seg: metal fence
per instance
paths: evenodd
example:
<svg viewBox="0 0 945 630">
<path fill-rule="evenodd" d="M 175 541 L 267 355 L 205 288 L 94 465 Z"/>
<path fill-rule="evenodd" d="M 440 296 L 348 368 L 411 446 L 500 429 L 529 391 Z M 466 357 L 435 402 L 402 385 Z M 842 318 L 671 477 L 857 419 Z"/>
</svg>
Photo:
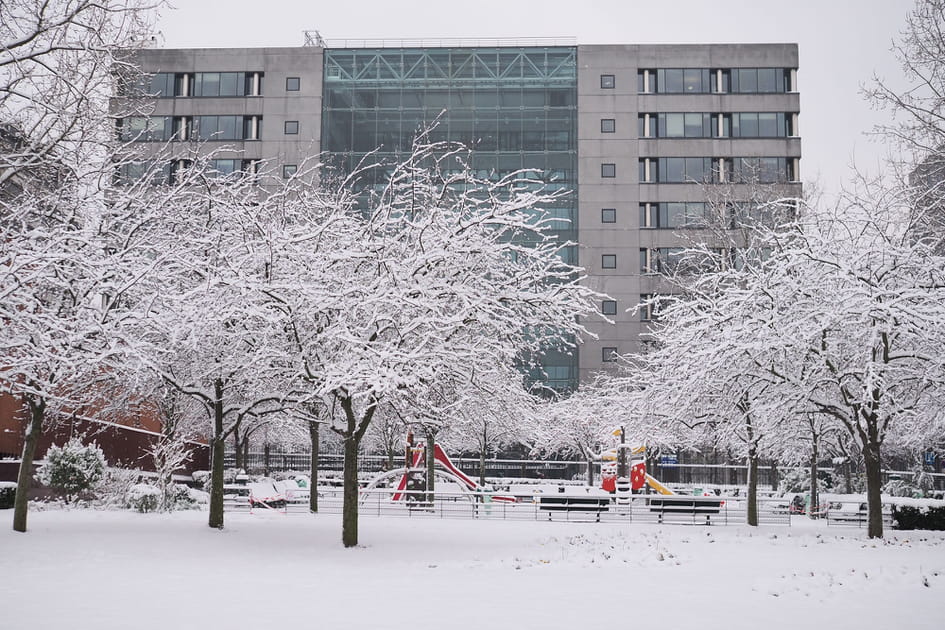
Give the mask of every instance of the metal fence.
<svg viewBox="0 0 945 630">
<path fill-rule="evenodd" d="M 744 497 L 709 497 L 674 495 L 633 495 L 623 503 L 601 495 L 602 501 L 568 504 L 557 501 L 558 495 L 519 498 L 515 502 L 498 500 L 494 494 L 473 492 L 433 492 L 433 500 L 426 492 L 411 492 L 409 500 L 392 500 L 392 489 L 361 490 L 358 513 L 363 516 L 432 519 L 458 519 L 593 522 L 616 522 L 716 526 L 745 524 L 747 520 L 747 504 Z M 759 498 L 759 524 L 790 526 L 790 507 L 782 500 Z M 342 494 L 339 488 L 320 488 L 318 505 L 320 514 L 340 514 L 342 510 Z M 289 513 L 308 513 L 308 501 L 275 508 L 257 507 L 253 510 L 273 509 Z M 227 502 L 227 510 L 249 510 L 247 502 Z"/>
<path fill-rule="evenodd" d="M 690 462 L 664 463 L 657 461 L 650 462 L 649 473 L 665 484 L 691 486 L 747 486 L 748 466 L 741 464 Z M 586 474 L 586 463 L 581 461 L 507 459 L 490 458 L 485 461 L 485 474 L 491 479 L 516 478 L 558 480 L 583 479 Z M 277 472 L 310 470 L 310 453 L 279 453 L 249 452 L 242 466 L 248 474 L 267 475 Z M 358 470 L 363 474 L 379 473 L 389 468 L 389 459 L 381 455 L 360 455 L 358 461 Z M 786 471 L 762 465 L 758 470 L 758 488 L 777 488 L 780 475 Z M 343 455 L 339 453 L 324 453 L 319 455 L 321 470 L 325 472 L 340 472 L 343 468 Z M 452 462 L 466 474 L 474 478 L 479 475 L 479 458 L 453 457 Z M 913 471 L 886 469 L 882 471 L 884 483 L 895 478 L 910 479 Z M 928 478 L 932 481 L 934 490 L 945 491 L 945 473 L 929 473 Z M 225 454 L 225 467 L 234 469 L 236 462 L 235 454 L 231 451 Z M 403 460 L 402 456 L 394 460 L 394 467 L 403 467 Z M 595 476 L 599 475 L 599 466 L 596 466 Z"/>
</svg>

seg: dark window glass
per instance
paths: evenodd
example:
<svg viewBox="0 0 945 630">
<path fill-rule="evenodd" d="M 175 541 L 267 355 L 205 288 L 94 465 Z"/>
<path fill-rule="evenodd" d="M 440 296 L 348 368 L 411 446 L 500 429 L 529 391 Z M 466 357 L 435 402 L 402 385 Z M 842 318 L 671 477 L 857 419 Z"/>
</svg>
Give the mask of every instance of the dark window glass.
<svg viewBox="0 0 945 630">
<path fill-rule="evenodd" d="M 603 254 L 601 260 L 601 265 L 603 269 L 616 269 L 616 255 L 610 254 Z"/>
<path fill-rule="evenodd" d="M 758 69 L 757 83 L 758 91 L 764 93 L 778 92 L 777 78 L 778 71 L 772 68 Z"/>
<path fill-rule="evenodd" d="M 616 165 L 613 163 L 602 163 L 601 166 L 601 178 L 616 178 Z"/>
<path fill-rule="evenodd" d="M 708 70 L 696 69 L 685 69 L 683 72 L 683 91 L 689 93 L 701 93 L 706 91 L 704 84 L 708 84 Z"/>
<path fill-rule="evenodd" d="M 615 119 L 601 119 L 601 133 L 615 133 Z"/>
<path fill-rule="evenodd" d="M 663 69 L 657 72 L 662 75 L 658 82 L 659 92 L 670 93 L 680 93 L 684 91 L 684 73 L 682 69 Z"/>
<path fill-rule="evenodd" d="M 609 74 L 601 74 L 600 77 L 600 85 L 602 89 L 611 89 L 615 88 L 615 75 Z"/>
<path fill-rule="evenodd" d="M 220 73 L 220 85 L 219 92 L 220 96 L 242 96 L 242 73 L 230 72 L 226 72 L 224 73 Z"/>
<path fill-rule="evenodd" d="M 298 169 L 297 165 L 293 165 L 289 164 L 283 166 L 283 178 L 287 179 L 295 175 Z"/>
<path fill-rule="evenodd" d="M 220 91 L 221 85 L 220 78 L 220 73 L 197 73 L 196 79 L 194 96 L 203 97 L 215 97 L 221 95 Z"/>
<path fill-rule="evenodd" d="M 758 113 L 758 132 L 760 137 L 775 137 L 784 136 L 783 129 L 783 114 L 767 113 Z M 781 119 L 781 124 L 779 127 L 779 115 Z"/>
<path fill-rule="evenodd" d="M 601 223 L 616 223 L 616 208 L 603 208 L 601 211 Z"/>
<path fill-rule="evenodd" d="M 660 160 L 663 167 L 660 169 L 662 177 L 657 181 L 676 183 L 686 182 L 686 158 L 665 158 Z"/>
<path fill-rule="evenodd" d="M 300 77 L 286 77 L 286 91 L 300 91 Z"/>
<path fill-rule="evenodd" d="M 615 315 L 617 312 L 617 302 L 614 300 L 604 300 L 601 304 L 601 310 L 602 314 L 609 315 Z"/>
<path fill-rule="evenodd" d="M 299 121 L 285 121 L 284 128 L 284 133 L 287 135 L 294 135 L 299 133 Z"/>
<path fill-rule="evenodd" d="M 618 348 L 614 347 L 602 347 L 602 362 L 616 362 L 618 355 Z"/>
<path fill-rule="evenodd" d="M 757 92 L 758 85 L 757 82 L 757 70 L 752 68 L 752 69 L 737 69 L 738 79 L 738 92 L 752 93 Z"/>
</svg>

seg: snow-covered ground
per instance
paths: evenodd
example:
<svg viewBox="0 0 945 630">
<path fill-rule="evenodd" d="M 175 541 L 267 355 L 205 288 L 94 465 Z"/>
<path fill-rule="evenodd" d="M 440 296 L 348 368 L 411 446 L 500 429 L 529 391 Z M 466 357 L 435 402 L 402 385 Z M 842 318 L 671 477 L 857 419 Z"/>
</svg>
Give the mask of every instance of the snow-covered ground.
<svg viewBox="0 0 945 630">
<path fill-rule="evenodd" d="M 945 611 L 945 532 L 889 532 L 885 541 L 867 541 L 864 529 L 829 527 L 796 518 L 792 527 L 666 526 L 633 524 L 361 518 L 361 548 L 342 548 L 339 516 L 276 513 L 228 514 L 225 531 L 206 528 L 206 512 L 160 514 L 84 510 L 32 512 L 27 535 L 12 532 L 7 510 L 0 531 L 0 627 L 14 629 L 232 629 L 255 628 L 438 629 L 507 628 L 524 629 L 661 627 L 738 628 L 941 628 Z"/>
</svg>

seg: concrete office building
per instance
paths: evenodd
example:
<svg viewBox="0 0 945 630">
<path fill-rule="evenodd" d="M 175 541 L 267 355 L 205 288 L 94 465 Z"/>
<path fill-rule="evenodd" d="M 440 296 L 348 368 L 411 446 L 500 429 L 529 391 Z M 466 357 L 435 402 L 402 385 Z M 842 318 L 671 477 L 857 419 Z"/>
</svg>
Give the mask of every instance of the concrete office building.
<svg viewBox="0 0 945 630">
<path fill-rule="evenodd" d="M 697 228 L 705 208 L 706 182 L 739 184 L 749 172 L 762 181 L 783 183 L 798 195 L 800 140 L 798 136 L 797 46 L 792 44 L 658 45 L 572 45 L 546 41 L 477 43 L 474 47 L 458 41 L 389 48 L 381 42 L 365 42 L 363 46 L 238 49 L 148 49 L 140 54 L 140 66 L 153 76 L 147 92 L 159 95 L 149 118 L 122 121 L 123 133 L 151 140 L 202 139 L 240 148 L 231 160 L 219 160 L 220 171 L 251 168 L 256 159 L 278 164 L 287 177 L 308 157 L 322 151 L 343 167 L 351 167 L 368 151 L 379 150 L 382 157 L 408 148 L 416 129 L 440 116 L 435 137 L 465 142 L 474 149 L 474 167 L 485 172 L 533 168 L 543 171 L 552 184 L 574 192 L 551 211 L 562 220 L 559 236 L 579 243 L 566 254 L 587 270 L 594 287 L 613 297 L 600 307 L 616 324 L 591 323 L 598 340 L 586 339 L 575 356 L 550 356 L 545 363 L 548 384 L 563 390 L 607 366 L 611 353 L 637 350 L 647 315 L 625 312 L 661 286 L 659 272 L 669 269 L 685 240 L 680 228 Z"/>
</svg>

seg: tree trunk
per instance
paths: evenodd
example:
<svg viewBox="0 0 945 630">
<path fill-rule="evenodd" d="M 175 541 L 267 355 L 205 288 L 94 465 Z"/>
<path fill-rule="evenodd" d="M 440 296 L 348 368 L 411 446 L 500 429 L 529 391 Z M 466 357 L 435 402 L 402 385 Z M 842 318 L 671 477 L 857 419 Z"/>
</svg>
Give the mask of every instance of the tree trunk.
<svg viewBox="0 0 945 630">
<path fill-rule="evenodd" d="M 818 465 L 819 453 L 817 436 L 815 433 L 812 445 L 812 450 L 810 464 L 810 496 L 808 514 L 811 519 L 815 519 L 819 517 L 819 506 Z"/>
<path fill-rule="evenodd" d="M 751 447 L 748 452 L 748 469 L 747 490 L 748 494 L 747 501 L 747 524 L 750 526 L 758 526 L 758 504 L 757 500 L 758 482 L 758 460 L 756 448 Z"/>
<path fill-rule="evenodd" d="M 594 478 L 593 457 L 590 455 L 586 455 L 587 479 L 587 487 L 594 487 Z"/>
<path fill-rule="evenodd" d="M 214 434 L 211 440 L 212 456 L 211 487 L 208 525 L 213 528 L 222 529 L 224 525 L 223 491 L 224 482 L 223 478 L 224 472 L 224 434 L 223 399 L 223 381 L 217 378 L 214 382 L 214 399 L 213 404 L 214 426 Z"/>
<path fill-rule="evenodd" d="M 772 461 L 770 466 L 771 486 L 772 491 L 777 492 L 779 488 L 779 473 L 776 461 Z"/>
<path fill-rule="evenodd" d="M 44 399 L 35 400 L 29 396 L 27 400 L 30 416 L 30 422 L 23 448 L 21 462 L 18 473 L 17 485 L 14 503 L 13 528 L 15 532 L 27 532 L 28 496 L 33 476 L 33 463 L 38 442 L 42 432 L 46 403 Z"/>
<path fill-rule="evenodd" d="M 244 461 L 242 455 L 241 448 L 240 435 L 239 430 L 235 430 L 233 434 L 233 438 L 235 457 L 235 462 L 234 464 L 236 469 L 239 470 L 244 468 Z"/>
<path fill-rule="evenodd" d="M 880 443 L 871 436 L 863 451 L 866 473 L 868 516 L 868 538 L 883 538 L 883 529 L 881 493 L 882 478 L 881 473 Z"/>
<path fill-rule="evenodd" d="M 485 472 L 486 454 L 488 442 L 487 426 L 484 422 L 483 428 L 479 464 L 479 483 L 481 487 L 485 487 L 486 482 L 485 477 Z"/>
<path fill-rule="evenodd" d="M 427 462 L 426 475 L 426 503 L 432 508 L 434 500 L 435 480 L 435 441 L 436 435 L 434 431 L 427 431 L 426 440 L 426 458 Z"/>
<path fill-rule="evenodd" d="M 358 467 L 357 460 L 359 443 L 352 429 L 344 439 L 343 490 L 343 506 L 342 539 L 344 547 L 353 547 L 358 545 Z"/>
<path fill-rule="evenodd" d="M 247 473 L 249 472 L 249 436 L 245 436 L 242 443 L 243 457 L 242 461 L 243 463 L 243 471 Z"/>
<path fill-rule="evenodd" d="M 311 476 L 310 487 L 310 511 L 314 513 L 318 513 L 318 494 L 317 490 L 318 486 L 319 462 L 319 450 L 320 446 L 319 423 L 315 422 L 309 422 L 309 428 L 311 445 L 310 472 Z"/>
<path fill-rule="evenodd" d="M 266 477 L 270 476 L 271 470 L 270 460 L 271 450 L 271 446 L 267 441 L 264 445 L 264 473 Z"/>
</svg>

